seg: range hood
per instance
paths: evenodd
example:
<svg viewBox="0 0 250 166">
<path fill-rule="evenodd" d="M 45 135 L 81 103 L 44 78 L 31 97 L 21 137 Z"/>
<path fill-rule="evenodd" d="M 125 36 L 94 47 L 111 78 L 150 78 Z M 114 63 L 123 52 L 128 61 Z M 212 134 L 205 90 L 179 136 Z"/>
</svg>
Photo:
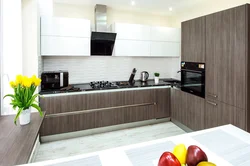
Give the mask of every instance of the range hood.
<svg viewBox="0 0 250 166">
<path fill-rule="evenodd" d="M 114 33 L 108 32 L 107 21 L 107 6 L 97 4 L 95 7 L 95 31 L 91 33 L 91 56 L 111 56 L 113 52 L 114 44 L 115 46 L 116 33 Z"/>
</svg>

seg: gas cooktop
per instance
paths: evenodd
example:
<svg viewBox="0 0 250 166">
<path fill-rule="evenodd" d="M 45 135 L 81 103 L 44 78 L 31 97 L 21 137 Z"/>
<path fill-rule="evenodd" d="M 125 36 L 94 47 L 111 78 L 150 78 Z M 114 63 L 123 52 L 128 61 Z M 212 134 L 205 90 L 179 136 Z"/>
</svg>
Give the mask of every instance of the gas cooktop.
<svg viewBox="0 0 250 166">
<path fill-rule="evenodd" d="M 114 83 L 107 81 L 93 81 L 95 82 L 90 82 L 90 86 L 94 89 L 105 89 L 118 88 L 118 86 Z"/>
</svg>

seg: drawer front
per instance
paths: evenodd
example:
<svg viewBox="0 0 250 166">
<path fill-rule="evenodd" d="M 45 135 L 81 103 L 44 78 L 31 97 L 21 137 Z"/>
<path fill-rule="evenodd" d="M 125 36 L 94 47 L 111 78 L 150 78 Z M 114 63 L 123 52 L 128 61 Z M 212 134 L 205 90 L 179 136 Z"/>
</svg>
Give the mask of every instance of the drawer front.
<svg viewBox="0 0 250 166">
<path fill-rule="evenodd" d="M 141 121 L 145 120 L 154 119 L 157 106 L 152 104 L 152 105 L 133 107 L 123 108 L 119 108 L 107 110 L 102 110 L 94 112 L 87 113 L 83 113 L 72 115 L 52 117 L 46 117 L 40 131 L 41 136 L 45 136 L 49 135 L 65 133 L 83 130 L 96 128 L 127 123 Z"/>
</svg>

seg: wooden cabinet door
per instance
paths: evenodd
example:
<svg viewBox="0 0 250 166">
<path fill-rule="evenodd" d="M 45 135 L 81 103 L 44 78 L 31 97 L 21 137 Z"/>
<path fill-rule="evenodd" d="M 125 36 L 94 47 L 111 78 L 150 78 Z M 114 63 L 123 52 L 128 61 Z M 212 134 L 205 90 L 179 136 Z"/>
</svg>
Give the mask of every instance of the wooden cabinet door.
<svg viewBox="0 0 250 166">
<path fill-rule="evenodd" d="M 235 107 L 222 102 L 216 101 L 217 100 L 212 100 L 208 99 L 210 100 L 206 100 L 205 109 L 205 120 L 204 118 L 205 124 L 205 128 L 210 128 L 219 126 L 224 125 L 231 124 L 236 126 L 242 129 L 246 130 L 246 122 L 245 111 Z"/>
<path fill-rule="evenodd" d="M 246 90 L 246 34 L 246 5 L 220 12 L 215 15 L 220 23 L 218 30 L 220 33 L 213 37 L 217 40 L 216 44 L 217 46 L 216 54 L 219 54 L 216 56 L 217 70 L 217 86 L 218 100 L 223 102 L 237 107 L 241 109 L 245 109 L 246 107 L 245 88 Z"/>
<path fill-rule="evenodd" d="M 218 70 L 219 67 L 217 61 L 221 53 L 220 43 L 220 39 L 219 41 L 217 37 L 221 35 L 220 31 L 221 21 L 221 13 L 217 13 L 207 16 L 206 17 L 206 62 L 205 66 L 206 74 L 205 72 L 206 82 L 205 87 L 206 97 L 213 98 L 211 99 L 216 99 L 218 95 L 217 89 L 219 88 L 217 86 L 218 82 L 218 78 L 217 76 L 219 71 Z"/>
<path fill-rule="evenodd" d="M 183 107 L 182 103 L 184 103 L 183 98 L 182 100 L 182 95 L 181 90 L 176 90 L 178 89 L 171 88 L 171 118 L 178 121 L 178 122 L 185 123 L 183 122 L 184 118 L 183 117 L 185 116 L 182 111 L 182 107 Z"/>
<path fill-rule="evenodd" d="M 205 100 L 203 98 L 187 93 L 186 92 L 187 109 L 182 111 L 186 111 L 187 120 L 186 125 L 189 128 L 195 131 L 199 130 L 204 129 L 204 118 Z"/>
<path fill-rule="evenodd" d="M 188 93 L 175 89 L 171 89 L 171 117 L 189 128 L 193 130 L 199 130 L 204 129 L 204 119 L 205 105 L 205 101 L 204 99 Z"/>
<path fill-rule="evenodd" d="M 195 19 L 183 22 L 182 21 L 181 30 L 181 39 L 182 37 L 181 44 L 181 59 L 182 61 L 195 62 L 204 62 L 205 64 L 205 17 L 201 17 Z"/>
<path fill-rule="evenodd" d="M 180 90 L 171 88 L 171 118 L 172 118 L 177 121 L 183 124 L 183 125 L 187 125 L 187 120 L 188 122 L 187 116 L 188 110 L 187 97 L 187 93 L 184 92 Z"/>
<path fill-rule="evenodd" d="M 210 128 L 219 126 L 218 125 L 218 118 L 217 114 L 218 110 L 217 111 L 218 103 L 213 100 L 206 100 L 205 105 L 204 123 L 205 128 Z"/>
<path fill-rule="evenodd" d="M 165 88 L 163 89 L 155 89 L 157 106 L 157 110 L 155 114 L 155 118 L 163 118 L 170 117 L 170 88 Z"/>
</svg>

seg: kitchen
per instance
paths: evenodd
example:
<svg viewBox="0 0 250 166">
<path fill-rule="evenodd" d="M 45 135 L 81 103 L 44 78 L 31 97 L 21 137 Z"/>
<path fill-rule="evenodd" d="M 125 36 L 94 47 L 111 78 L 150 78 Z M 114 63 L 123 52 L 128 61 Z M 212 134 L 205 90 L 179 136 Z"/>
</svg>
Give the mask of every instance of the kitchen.
<svg viewBox="0 0 250 166">
<path fill-rule="evenodd" d="M 108 3 L 104 5 L 96 6 L 97 2 L 89 6 L 65 1 L 56 0 L 40 3 L 40 11 L 38 19 L 32 17 L 32 21 L 37 22 L 37 35 L 31 34 L 25 29 L 31 24 L 22 24 L 23 30 L 22 36 L 28 39 L 23 41 L 23 68 L 28 64 L 25 60 L 29 59 L 36 64 L 34 68 L 38 76 L 42 78 L 40 106 L 46 113 L 40 128 L 40 139 L 42 148 L 44 142 L 73 138 L 77 136 L 84 136 L 84 130 L 97 134 L 102 130 L 106 132 L 120 129 L 164 123 L 172 122 L 186 132 L 196 131 L 228 124 L 232 124 L 249 132 L 247 81 L 248 39 L 244 36 L 248 35 L 247 25 L 248 21 L 246 16 L 249 11 L 244 2 L 231 3 L 231 6 L 220 4 L 218 8 L 200 10 L 196 13 L 177 5 L 172 2 L 174 8 L 168 6 L 164 16 L 160 15 L 160 8 L 155 10 L 158 14 L 147 13 L 138 7 L 140 2 L 132 1 L 126 12 Z M 114 47 L 113 51 L 102 52 L 103 56 L 95 56 L 93 52 L 100 52 L 92 49 L 94 40 L 91 30 L 97 33 L 103 22 L 110 26 L 110 33 L 116 33 L 116 39 L 112 39 Z M 23 6 L 23 20 L 29 23 L 30 17 L 29 12 L 38 12 L 36 8 Z M 160 73 L 160 80 L 157 84 L 154 79 L 154 73 Z M 198 2 L 190 1 L 185 4 L 188 9 Z M 32 53 L 26 46 L 31 44 L 37 45 Z M 185 14 L 177 16 L 176 9 L 191 13 Z M 98 15 L 106 14 L 105 19 L 98 22 Z M 32 71 L 28 69 L 23 69 L 23 74 L 31 75 Z M 37 51 L 39 56 L 35 58 L 29 58 Z M 190 82 L 189 76 L 194 76 L 196 82 Z M 237 7 L 230 10 L 218 12 L 233 7 Z M 228 31 L 218 31 L 219 27 Z M 105 5 L 107 10 L 102 10 Z M 205 1 L 202 5 L 206 6 Z"/>
</svg>

